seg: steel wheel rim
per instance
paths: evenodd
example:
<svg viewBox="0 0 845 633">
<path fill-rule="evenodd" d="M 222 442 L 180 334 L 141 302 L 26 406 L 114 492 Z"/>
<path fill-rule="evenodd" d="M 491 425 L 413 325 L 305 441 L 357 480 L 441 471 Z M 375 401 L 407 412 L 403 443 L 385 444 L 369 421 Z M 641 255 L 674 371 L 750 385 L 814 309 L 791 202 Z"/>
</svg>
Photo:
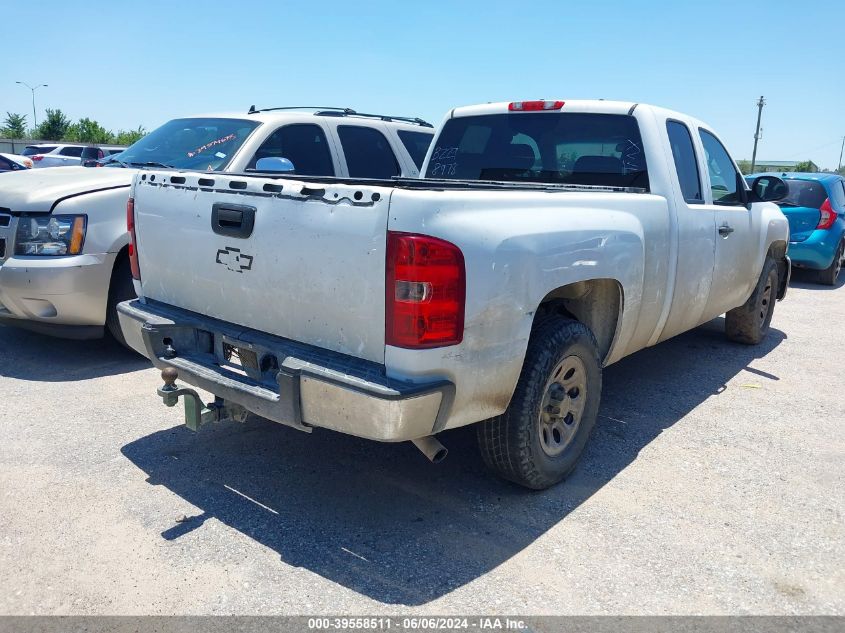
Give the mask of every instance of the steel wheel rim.
<svg viewBox="0 0 845 633">
<path fill-rule="evenodd" d="M 580 358 L 574 355 L 565 357 L 555 366 L 545 387 L 539 415 L 538 427 L 540 444 L 545 454 L 553 458 L 560 455 L 572 442 L 577 432 L 584 412 L 587 394 L 587 378 L 586 367 Z"/>
<path fill-rule="evenodd" d="M 762 326 L 765 322 L 768 313 L 771 307 L 772 289 L 771 274 L 767 278 L 765 287 L 761 297 L 758 317 L 759 325 Z"/>
</svg>

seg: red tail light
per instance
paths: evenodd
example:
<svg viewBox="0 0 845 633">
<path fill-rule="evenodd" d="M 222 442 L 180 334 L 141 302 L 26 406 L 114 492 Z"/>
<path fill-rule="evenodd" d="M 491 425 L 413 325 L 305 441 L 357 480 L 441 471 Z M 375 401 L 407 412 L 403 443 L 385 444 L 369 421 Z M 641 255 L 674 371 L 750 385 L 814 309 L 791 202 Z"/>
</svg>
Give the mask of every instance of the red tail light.
<svg viewBox="0 0 845 633">
<path fill-rule="evenodd" d="M 532 111 L 555 110 L 559 110 L 564 106 L 565 102 L 563 101 L 551 101 L 538 100 L 532 101 L 511 102 L 508 107 L 509 111 Z"/>
<path fill-rule="evenodd" d="M 135 229 L 134 198 L 128 198 L 126 214 L 127 216 L 127 228 L 130 238 L 128 249 L 132 278 L 139 281 L 141 280 L 137 248 Z"/>
<path fill-rule="evenodd" d="M 465 268 L 463 255 L 459 248 L 453 244 L 430 236 L 388 231 L 387 241 L 385 321 L 386 325 L 385 344 L 407 348 L 430 348 L 459 344 L 463 337 L 465 302 Z"/>
<path fill-rule="evenodd" d="M 41 161 L 44 157 L 43 155 L 35 154 L 37 155 L 34 155 L 30 158 L 34 161 L 37 162 Z"/>
<path fill-rule="evenodd" d="M 836 219 L 837 215 L 836 211 L 832 208 L 829 197 L 827 198 L 820 208 L 820 220 L 816 228 L 819 229 L 828 229 L 832 226 Z"/>
</svg>

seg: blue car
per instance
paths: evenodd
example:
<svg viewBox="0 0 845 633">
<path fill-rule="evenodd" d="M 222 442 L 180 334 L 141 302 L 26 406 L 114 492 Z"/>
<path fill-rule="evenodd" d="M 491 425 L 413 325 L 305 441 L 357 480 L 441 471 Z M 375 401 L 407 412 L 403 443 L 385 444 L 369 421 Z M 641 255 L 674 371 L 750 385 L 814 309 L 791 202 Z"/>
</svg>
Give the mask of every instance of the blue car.
<svg viewBox="0 0 845 633">
<path fill-rule="evenodd" d="M 784 173 L 779 175 L 788 186 L 789 194 L 778 203 L 789 222 L 790 238 L 788 253 L 795 267 L 815 270 L 821 284 L 835 285 L 845 259 L 845 177 L 832 173 Z M 745 177 L 750 184 L 758 174 Z"/>
</svg>

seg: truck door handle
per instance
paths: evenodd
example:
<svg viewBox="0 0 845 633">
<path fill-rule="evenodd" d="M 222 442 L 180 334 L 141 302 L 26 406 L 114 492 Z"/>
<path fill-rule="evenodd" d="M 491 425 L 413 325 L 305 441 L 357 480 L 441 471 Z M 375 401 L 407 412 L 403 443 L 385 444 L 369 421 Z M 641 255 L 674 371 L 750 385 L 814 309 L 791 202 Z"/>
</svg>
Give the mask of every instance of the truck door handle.
<svg viewBox="0 0 845 633">
<path fill-rule="evenodd" d="M 719 234 L 723 237 L 727 237 L 729 235 L 734 232 L 735 229 L 726 224 L 720 226 L 718 230 Z"/>
<path fill-rule="evenodd" d="M 244 239 L 250 237 L 253 232 L 256 208 L 251 206 L 222 203 L 214 203 L 212 207 L 211 224 L 213 232 L 219 235 Z"/>
</svg>

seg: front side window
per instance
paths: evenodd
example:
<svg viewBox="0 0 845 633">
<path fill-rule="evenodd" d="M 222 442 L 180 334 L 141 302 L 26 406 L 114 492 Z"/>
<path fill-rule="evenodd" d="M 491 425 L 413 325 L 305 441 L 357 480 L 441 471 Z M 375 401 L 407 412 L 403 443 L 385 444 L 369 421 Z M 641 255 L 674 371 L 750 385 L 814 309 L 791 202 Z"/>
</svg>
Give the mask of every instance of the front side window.
<svg viewBox="0 0 845 633">
<path fill-rule="evenodd" d="M 334 169 L 326 135 L 321 127 L 315 124 L 291 124 L 279 128 L 268 137 L 257 151 L 246 169 L 255 169 L 258 159 L 271 157 L 288 159 L 294 166 L 293 174 L 315 176 L 334 176 Z"/>
<path fill-rule="evenodd" d="M 128 148 L 122 151 L 117 159 L 106 163 L 110 166 L 161 166 L 204 171 L 217 171 L 225 169 L 234 155 L 244 142 L 258 126 L 259 122 L 243 119 L 221 118 L 189 118 L 171 120 L 145 136 Z"/>
<path fill-rule="evenodd" d="M 398 162 L 385 136 L 377 130 L 365 127 L 344 125 L 337 128 L 338 134 L 345 157 L 350 178 L 374 178 L 385 179 L 399 175 L 400 171 Z"/>
<path fill-rule="evenodd" d="M 703 200 L 697 162 L 691 135 L 687 126 L 677 121 L 669 120 L 666 125 L 678 178 L 684 200 L 691 204 L 702 204 Z"/>
<path fill-rule="evenodd" d="M 513 113 L 452 118 L 443 127 L 431 155 L 425 177 L 472 180 L 520 181 L 605 186 L 648 188 L 648 174 L 641 136 L 636 119 L 629 115 L 582 113 L 558 113 L 517 112 Z"/>
<path fill-rule="evenodd" d="M 739 173 L 736 169 L 729 155 L 719 140 L 713 135 L 705 130 L 700 130 L 700 136 L 704 148 L 709 177 L 711 191 L 714 205 L 742 205 L 742 198 L 739 189 Z"/>
</svg>

